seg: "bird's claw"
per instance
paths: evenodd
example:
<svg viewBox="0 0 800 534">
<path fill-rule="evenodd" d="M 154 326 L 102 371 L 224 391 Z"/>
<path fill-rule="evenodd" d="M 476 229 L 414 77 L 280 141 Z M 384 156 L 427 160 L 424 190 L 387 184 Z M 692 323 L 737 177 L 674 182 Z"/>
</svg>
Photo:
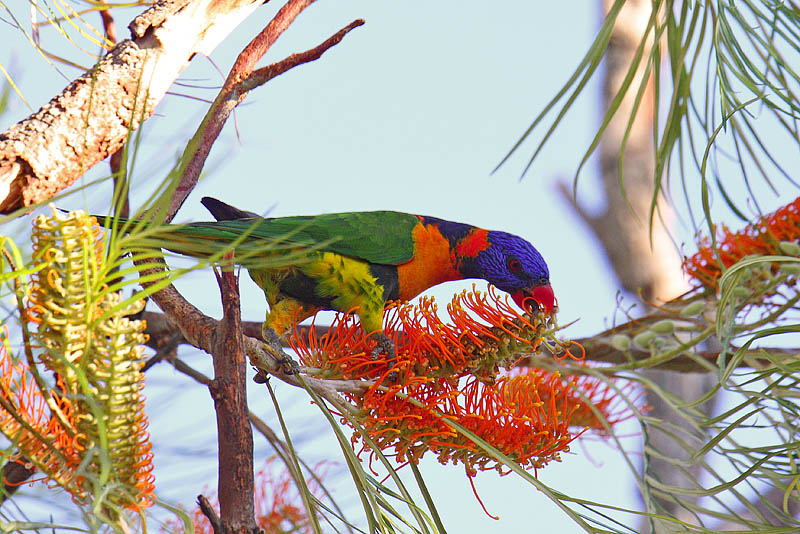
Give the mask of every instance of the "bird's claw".
<svg viewBox="0 0 800 534">
<path fill-rule="evenodd" d="M 381 354 L 385 354 L 387 366 L 390 369 L 394 367 L 397 361 L 395 342 L 382 333 L 376 333 L 373 336 L 377 343 L 376 347 L 371 351 L 370 356 L 373 361 L 379 360 Z M 398 373 L 395 369 L 388 373 L 386 380 L 389 382 L 394 383 L 398 380 Z"/>
<path fill-rule="evenodd" d="M 290 375 L 294 375 L 299 373 L 300 367 L 298 363 L 293 359 L 289 356 L 284 354 L 283 357 L 278 359 L 278 363 L 282 366 L 284 374 Z"/>
<path fill-rule="evenodd" d="M 278 363 L 282 368 L 283 373 L 289 375 L 299 374 L 299 366 L 297 362 L 284 352 L 278 334 L 271 328 L 265 325 L 262 328 L 262 336 L 267 343 L 273 350 L 276 359 Z M 263 371 L 259 371 L 254 380 L 258 383 L 262 383 L 266 382 L 267 374 Z"/>
<path fill-rule="evenodd" d="M 373 361 L 378 360 L 381 354 L 385 354 L 388 361 L 394 361 L 396 357 L 395 345 L 394 341 L 389 338 L 385 335 L 381 333 L 373 334 L 373 337 L 377 343 L 376 347 L 371 351 L 370 356 Z"/>
</svg>

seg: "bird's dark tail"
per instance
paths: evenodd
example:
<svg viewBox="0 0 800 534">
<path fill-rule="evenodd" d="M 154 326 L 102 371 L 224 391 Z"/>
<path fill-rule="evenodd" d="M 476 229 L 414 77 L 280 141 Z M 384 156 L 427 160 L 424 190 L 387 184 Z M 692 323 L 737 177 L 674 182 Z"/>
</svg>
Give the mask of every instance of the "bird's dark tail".
<svg viewBox="0 0 800 534">
<path fill-rule="evenodd" d="M 255 217 L 259 217 L 259 215 L 255 213 L 241 210 L 212 197 L 202 197 L 201 202 L 209 211 L 217 221 L 235 220 L 242 219 L 246 219 Z"/>
</svg>

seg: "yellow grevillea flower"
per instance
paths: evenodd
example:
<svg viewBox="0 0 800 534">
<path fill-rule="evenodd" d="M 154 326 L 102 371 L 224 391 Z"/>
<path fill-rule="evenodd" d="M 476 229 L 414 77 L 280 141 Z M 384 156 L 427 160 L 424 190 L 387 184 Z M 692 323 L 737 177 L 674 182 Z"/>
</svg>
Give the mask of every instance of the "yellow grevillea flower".
<svg viewBox="0 0 800 534">
<path fill-rule="evenodd" d="M 39 362 L 55 375 L 55 385 L 47 385 L 36 369 L 15 361 L 7 349 L 2 356 L 3 376 L 0 429 L 18 448 L 21 456 L 27 459 L 50 480 L 65 488 L 80 502 L 103 495 L 106 510 L 112 511 L 118 506 L 137 507 L 151 505 L 153 497 L 152 455 L 144 409 L 142 364 L 145 323 L 128 317 L 142 309 L 143 301 L 121 306 L 120 293 L 109 291 L 105 282 L 110 274 L 105 266 L 103 235 L 95 219 L 82 212 L 60 214 L 54 211 L 52 217 L 40 216 L 36 218 L 32 237 L 34 262 L 25 320 L 31 331 L 27 352 L 38 356 Z"/>
</svg>

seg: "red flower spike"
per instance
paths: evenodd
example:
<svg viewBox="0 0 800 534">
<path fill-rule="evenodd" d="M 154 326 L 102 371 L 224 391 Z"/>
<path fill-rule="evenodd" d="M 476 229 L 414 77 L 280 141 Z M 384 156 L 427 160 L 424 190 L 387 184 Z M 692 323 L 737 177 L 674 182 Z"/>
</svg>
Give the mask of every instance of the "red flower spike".
<svg viewBox="0 0 800 534">
<path fill-rule="evenodd" d="M 699 240 L 697 252 L 692 256 L 684 259 L 683 265 L 684 271 L 702 286 L 716 291 L 722 272 L 719 261 L 727 268 L 749 255 L 782 255 L 779 245 L 781 241 L 797 242 L 800 237 L 800 196 L 794 201 L 746 226 L 738 232 L 732 232 L 724 225 L 720 230 L 717 242 L 718 259 L 708 237 Z"/>
<path fill-rule="evenodd" d="M 543 313 L 525 314 L 518 310 L 508 298 L 490 287 L 489 293 L 464 292 L 454 297 L 447 307 L 448 322 L 442 321 L 433 298 L 421 298 L 416 306 L 406 303 L 390 303 L 384 315 L 384 334 L 395 343 L 396 357 L 392 362 L 369 357 L 377 342 L 359 328 L 352 314 L 339 314 L 327 333 L 317 338 L 310 334 L 305 340 L 296 333 L 289 341 L 304 364 L 319 368 L 323 376 L 352 379 L 370 379 L 376 382 L 365 394 L 349 396 L 360 411 L 356 418 L 384 454 L 395 457 L 399 463 L 416 462 L 427 452 L 433 452 L 442 463 L 462 463 L 470 475 L 489 468 L 504 473 L 509 470 L 447 423 L 454 422 L 489 443 L 523 467 L 537 469 L 556 459 L 586 427 L 576 433 L 571 418 L 587 408 L 577 391 L 585 384 L 540 370 L 498 377 L 498 368 L 516 363 L 515 352 L 533 351 L 544 339 L 550 345 L 565 346 L 553 336 L 554 328 Z M 360 454 L 368 453 L 370 466 L 375 458 L 375 451 L 362 444 Z M 390 371 L 395 371 L 398 377 L 391 386 L 384 385 Z M 609 401 L 597 406 L 601 414 L 606 415 Z M 582 358 L 582 348 L 580 357 L 567 349 L 565 357 Z M 593 400 L 598 388 L 583 394 Z M 357 432 L 352 438 L 354 447 L 361 437 Z M 612 400 L 598 394 L 602 401 Z"/>
<path fill-rule="evenodd" d="M 495 384 L 487 384 L 472 377 L 460 390 L 448 381 L 420 384 L 406 390 L 406 394 L 422 406 L 393 394 L 374 390 L 365 395 L 362 405 L 364 412 L 359 420 L 381 450 L 399 462 L 419 460 L 425 452 L 432 451 L 442 463 L 463 463 L 470 473 L 492 469 L 505 473 L 505 467 L 494 460 L 468 438 L 449 426 L 445 420 L 453 421 L 482 438 L 525 468 L 538 468 L 553 460 L 558 460 L 561 451 L 566 451 L 576 435 L 570 431 L 570 418 L 581 406 L 577 395 L 571 391 L 575 385 L 556 374 L 537 370 L 512 377 L 500 377 Z M 361 452 L 370 452 L 370 462 L 375 452 L 363 446 Z"/>
<path fill-rule="evenodd" d="M 317 368 L 323 377 L 351 379 L 379 379 L 391 371 L 386 366 L 394 363 L 401 384 L 416 376 L 437 377 L 456 377 L 471 374 L 491 380 L 501 366 L 509 367 L 517 360 L 508 358 L 515 352 L 534 350 L 546 333 L 545 318 L 542 314 L 533 315 L 521 314 L 509 301 L 508 295 L 501 297 L 491 286 L 487 295 L 474 290 L 456 295 L 446 308 L 451 322 L 444 322 L 439 316 L 438 308 L 433 298 L 421 298 L 416 306 L 406 303 L 389 303 L 384 315 L 384 334 L 395 343 L 397 358 L 390 363 L 385 359 L 372 360 L 371 355 L 377 342 L 361 329 L 352 313 L 338 315 L 328 332 L 318 339 L 311 333 L 305 338 L 295 331 L 288 341 L 304 365 Z"/>
<path fill-rule="evenodd" d="M 645 402 L 645 394 L 640 385 L 634 382 L 618 379 L 607 381 L 591 376 L 584 375 L 577 377 L 572 377 L 571 381 L 574 386 L 572 392 L 581 391 L 591 405 L 595 407 L 601 415 L 597 413 L 576 395 L 575 402 L 580 404 L 579 408 L 572 414 L 571 423 L 572 427 L 583 427 L 603 436 L 607 433 L 606 425 L 611 426 L 634 417 L 635 413 L 629 403 L 633 404 L 639 412 L 645 412 L 649 410 L 649 406 Z"/>
</svg>

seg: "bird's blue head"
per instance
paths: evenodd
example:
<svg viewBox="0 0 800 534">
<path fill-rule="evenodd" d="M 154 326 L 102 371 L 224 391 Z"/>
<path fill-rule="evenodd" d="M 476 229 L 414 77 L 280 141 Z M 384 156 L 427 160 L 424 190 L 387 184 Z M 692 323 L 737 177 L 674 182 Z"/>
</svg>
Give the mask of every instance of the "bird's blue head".
<svg viewBox="0 0 800 534">
<path fill-rule="evenodd" d="M 548 266 L 539 252 L 526 240 L 509 233 L 498 231 L 475 230 L 462 241 L 463 245 L 457 253 L 461 260 L 460 270 L 465 277 L 484 279 L 499 289 L 510 294 L 512 298 L 521 308 L 526 309 L 535 301 L 546 313 L 550 313 L 555 304 L 555 297 L 550 283 Z"/>
</svg>

